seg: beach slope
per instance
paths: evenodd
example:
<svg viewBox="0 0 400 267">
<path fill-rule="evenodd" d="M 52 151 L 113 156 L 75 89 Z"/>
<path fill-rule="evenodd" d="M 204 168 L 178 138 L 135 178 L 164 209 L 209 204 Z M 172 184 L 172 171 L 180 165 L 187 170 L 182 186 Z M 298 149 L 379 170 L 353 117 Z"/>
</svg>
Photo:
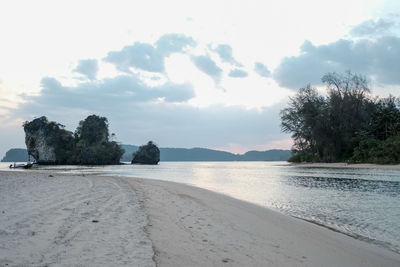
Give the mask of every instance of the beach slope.
<svg viewBox="0 0 400 267">
<path fill-rule="evenodd" d="M 320 226 L 281 214 L 277 212 L 203 189 L 177 183 L 146 179 L 132 179 L 125 179 L 133 186 L 142 202 L 149 219 L 149 224 L 146 228 L 150 235 L 155 253 L 155 259 L 159 266 L 400 266 L 400 255 L 376 246 L 330 230 Z"/>
</svg>

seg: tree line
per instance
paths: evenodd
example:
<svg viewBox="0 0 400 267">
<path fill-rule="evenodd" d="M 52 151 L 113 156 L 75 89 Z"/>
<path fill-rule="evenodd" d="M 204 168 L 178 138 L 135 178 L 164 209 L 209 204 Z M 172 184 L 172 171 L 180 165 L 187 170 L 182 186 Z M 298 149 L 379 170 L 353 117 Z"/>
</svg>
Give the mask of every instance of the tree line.
<svg viewBox="0 0 400 267">
<path fill-rule="evenodd" d="M 294 143 L 292 150 L 292 156 L 288 161 L 297 162 L 328 162 L 381 163 L 400 163 L 400 99 L 395 97 L 380 98 L 373 95 L 370 90 L 366 77 L 348 71 L 344 74 L 328 73 L 322 77 L 322 81 L 326 87 L 326 94 L 319 93 L 318 89 L 310 85 L 300 89 L 296 95 L 290 98 L 288 106 L 280 112 L 282 132 L 291 133 Z"/>
</svg>

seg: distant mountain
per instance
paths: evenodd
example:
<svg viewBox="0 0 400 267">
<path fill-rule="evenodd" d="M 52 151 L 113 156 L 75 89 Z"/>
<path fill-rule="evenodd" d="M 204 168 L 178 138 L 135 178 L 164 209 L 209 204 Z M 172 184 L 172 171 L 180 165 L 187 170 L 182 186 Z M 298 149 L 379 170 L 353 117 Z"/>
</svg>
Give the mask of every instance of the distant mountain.
<svg viewBox="0 0 400 267">
<path fill-rule="evenodd" d="M 234 161 L 238 160 L 238 155 L 227 152 L 208 149 L 202 148 L 193 148 L 189 149 L 181 148 L 160 148 L 161 161 Z"/>
<path fill-rule="evenodd" d="M 216 150 L 201 148 L 193 148 L 189 149 L 183 148 L 160 148 L 160 161 L 285 161 L 289 159 L 291 155 L 291 150 L 276 150 L 278 149 L 263 151 L 250 151 L 243 154 L 235 154 L 228 152 Z M 138 146 L 128 145 L 122 145 L 123 149 L 125 149 L 125 153 L 121 159 L 121 161 L 132 161 L 132 154 L 138 150 Z"/>
<path fill-rule="evenodd" d="M 193 148 L 189 149 L 183 148 L 160 148 L 160 161 L 284 161 L 288 160 L 291 154 L 291 150 L 276 150 L 278 149 L 263 151 L 250 151 L 243 154 L 235 154 L 228 152 L 202 148 Z M 27 155 L 26 149 L 10 149 L 6 154 L 2 161 L 5 162 L 11 162 L 26 161 L 28 156 Z M 132 159 L 132 154 L 138 150 L 138 146 L 132 145 L 121 145 L 125 152 L 120 160 L 123 162 L 130 162 Z"/>
<path fill-rule="evenodd" d="M 13 148 L 6 152 L 6 153 L 1 162 L 24 162 L 28 160 L 28 154 L 26 149 L 18 148 Z"/>
<path fill-rule="evenodd" d="M 290 158 L 291 154 L 291 150 L 284 150 L 272 149 L 274 150 L 260 151 L 249 151 L 242 155 L 240 155 L 242 161 L 286 161 Z"/>
<path fill-rule="evenodd" d="M 125 151 L 125 152 L 121 158 L 121 162 L 131 162 L 133 158 L 133 153 L 137 151 L 139 147 L 134 145 L 126 145 L 122 144 L 121 146 Z"/>
</svg>

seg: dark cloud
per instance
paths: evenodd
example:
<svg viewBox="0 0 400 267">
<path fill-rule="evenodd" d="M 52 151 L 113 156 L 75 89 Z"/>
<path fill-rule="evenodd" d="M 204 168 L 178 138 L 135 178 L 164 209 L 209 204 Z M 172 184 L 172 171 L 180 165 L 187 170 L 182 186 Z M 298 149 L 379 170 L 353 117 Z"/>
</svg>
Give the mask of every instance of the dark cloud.
<svg viewBox="0 0 400 267">
<path fill-rule="evenodd" d="M 335 42 L 325 45 L 316 46 L 307 40 L 301 47 L 301 52 L 299 56 L 289 57 L 284 58 L 274 72 L 273 77 L 281 86 L 289 88 L 297 89 L 304 86 L 309 83 L 314 84 L 321 84 L 320 78 L 326 73 L 334 71 L 341 72 L 347 70 L 366 75 L 375 79 L 378 83 L 391 85 L 400 84 L 400 38 L 392 36 L 385 36 L 374 40 L 364 39 L 354 41 L 341 39 Z"/>
<path fill-rule="evenodd" d="M 85 75 L 88 79 L 93 80 L 95 80 L 98 72 L 98 63 L 96 59 L 87 59 L 83 60 L 79 60 L 77 67 L 72 71 Z"/>
<path fill-rule="evenodd" d="M 229 74 L 230 77 L 239 78 L 243 78 L 248 76 L 248 73 L 246 71 L 238 69 L 233 69 L 235 70 L 231 70 Z"/>
<path fill-rule="evenodd" d="M 192 56 L 191 59 L 198 69 L 210 76 L 217 82 L 221 79 L 222 71 L 222 69 L 218 67 L 216 63 L 208 56 Z"/>
<path fill-rule="evenodd" d="M 67 87 L 62 85 L 58 80 L 48 77 L 42 79 L 41 84 L 42 90 L 39 96 L 25 97 L 30 102 L 22 106 L 29 112 L 42 109 L 41 107 L 52 106 L 55 108 L 83 108 L 91 110 L 100 107 L 110 105 L 119 105 L 125 103 L 129 105 L 133 103 L 137 103 L 154 101 L 158 99 L 163 99 L 167 102 L 184 102 L 195 96 L 193 88 L 190 84 L 174 84 L 169 82 L 161 86 L 151 87 L 144 83 L 134 75 L 123 75 L 113 78 L 109 78 L 99 81 L 82 83 L 75 87 Z"/>
<path fill-rule="evenodd" d="M 268 68 L 263 64 L 259 62 L 256 62 L 254 65 L 254 71 L 258 74 L 263 77 L 266 77 L 267 78 L 271 76 L 271 74 Z"/>
<path fill-rule="evenodd" d="M 112 63 L 116 66 L 118 70 L 128 73 L 130 73 L 130 67 L 152 72 L 164 72 L 164 59 L 173 52 L 183 52 L 186 47 L 195 46 L 196 42 L 190 37 L 179 34 L 168 34 L 162 36 L 154 45 L 146 43 L 137 42 L 129 46 L 125 46 L 121 51 L 111 51 L 104 59 L 104 61 Z"/>
<path fill-rule="evenodd" d="M 390 28 L 394 26 L 396 24 L 392 21 L 383 19 L 376 20 L 372 20 L 372 19 L 364 22 L 354 27 L 350 32 L 351 35 L 359 37 L 368 36 L 373 36 L 385 34 L 389 32 Z"/>
<path fill-rule="evenodd" d="M 226 44 L 220 44 L 213 50 L 218 53 L 218 54 L 222 60 L 223 61 L 228 62 L 234 65 L 241 66 L 243 65 L 241 64 L 235 60 L 233 56 L 232 47 Z"/>
</svg>

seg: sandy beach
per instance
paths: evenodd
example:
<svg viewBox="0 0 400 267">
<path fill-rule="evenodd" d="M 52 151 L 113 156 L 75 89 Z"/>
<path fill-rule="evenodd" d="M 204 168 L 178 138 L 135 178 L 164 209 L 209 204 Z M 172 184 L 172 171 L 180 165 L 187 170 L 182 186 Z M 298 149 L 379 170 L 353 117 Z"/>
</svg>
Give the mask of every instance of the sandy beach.
<svg viewBox="0 0 400 267">
<path fill-rule="evenodd" d="M 114 177 L 63 175 L 52 172 L 29 171 L 24 172 L 0 171 L 0 266 L 400 266 L 400 255 L 393 252 L 330 230 L 320 226 L 287 216 L 268 209 L 203 189 L 177 183 L 146 179 Z"/>
<path fill-rule="evenodd" d="M 113 178 L 74 176 L 60 175 L 50 172 L 6 172 L 0 171 L 0 266 L 134 266 L 154 266 L 152 244 L 144 230 L 147 223 L 147 217 L 141 207 L 139 201 L 131 187 L 123 179 Z"/>
</svg>

